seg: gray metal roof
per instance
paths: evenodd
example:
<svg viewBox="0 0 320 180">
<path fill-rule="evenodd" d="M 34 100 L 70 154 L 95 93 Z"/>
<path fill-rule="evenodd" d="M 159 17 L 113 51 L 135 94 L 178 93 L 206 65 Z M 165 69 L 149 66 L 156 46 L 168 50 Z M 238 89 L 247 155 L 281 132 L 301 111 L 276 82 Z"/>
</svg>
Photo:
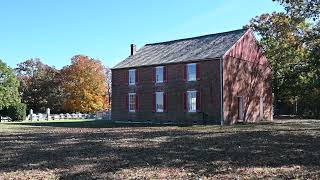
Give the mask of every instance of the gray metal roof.
<svg viewBox="0 0 320 180">
<path fill-rule="evenodd" d="M 200 60 L 221 58 L 245 33 L 248 29 L 239 29 L 239 30 L 207 35 L 196 37 L 176 40 L 151 44 L 147 44 L 137 51 L 134 55 L 130 56 L 115 66 L 113 69 L 117 69 L 134 67 L 154 65 L 174 63 L 184 62 L 191 61 Z"/>
</svg>

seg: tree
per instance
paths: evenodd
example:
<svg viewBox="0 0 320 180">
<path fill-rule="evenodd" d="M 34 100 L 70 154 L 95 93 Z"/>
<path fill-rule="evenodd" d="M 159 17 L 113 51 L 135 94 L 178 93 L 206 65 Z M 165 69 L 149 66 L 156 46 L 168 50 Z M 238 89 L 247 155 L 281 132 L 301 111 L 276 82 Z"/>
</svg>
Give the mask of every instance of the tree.
<svg viewBox="0 0 320 180">
<path fill-rule="evenodd" d="M 111 89 L 112 83 L 112 78 L 111 69 L 107 67 L 105 69 L 106 82 L 107 94 L 107 102 L 108 106 L 107 109 L 110 110 L 111 106 L 111 105 L 112 99 L 111 101 L 112 95 L 112 87 Z"/>
<path fill-rule="evenodd" d="M 22 101 L 27 104 L 28 108 L 34 110 L 34 112 L 45 112 L 46 108 L 50 108 L 53 113 L 58 113 L 63 112 L 62 106 L 63 104 L 63 94 L 61 80 L 60 71 L 54 68 L 42 63 L 40 59 L 36 58 L 37 59 L 30 59 L 23 62 L 17 65 L 16 72 L 19 80 L 21 84 L 19 90 L 22 96 Z"/>
<path fill-rule="evenodd" d="M 311 94 L 316 94 L 320 91 L 315 82 L 319 82 L 318 72 L 319 66 L 318 67 L 319 56 L 316 55 L 319 53 L 319 44 L 315 43 L 319 41 L 319 36 L 315 35 L 319 33 L 319 29 L 316 28 L 315 24 L 319 24 L 318 20 L 320 7 L 319 0 L 301 0 L 297 1 L 289 0 L 275 0 L 282 4 L 285 8 L 286 12 L 275 12 L 271 14 L 263 14 L 252 19 L 247 27 L 252 28 L 260 37 L 260 43 L 263 47 L 273 69 L 273 91 L 275 94 L 275 105 L 282 102 L 292 103 L 303 102 L 303 105 L 312 104 L 318 107 L 320 103 L 319 101 L 315 104 L 311 103 L 312 99 Z M 301 114 L 306 112 L 307 108 L 301 108 Z"/>
<path fill-rule="evenodd" d="M 2 110 L 11 106 L 13 106 L 21 102 L 21 98 L 20 98 L 18 89 L 19 87 L 19 82 L 16 77 L 13 70 L 6 65 L 1 59 L 0 62 L 0 110 Z"/>
<path fill-rule="evenodd" d="M 106 94 L 107 90 L 107 85 L 106 81 L 105 70 L 103 66 L 100 61 L 91 58 L 87 56 L 81 55 L 75 55 L 71 60 L 71 65 L 67 66 L 62 69 L 63 82 L 63 86 L 66 97 L 65 98 L 64 105 L 65 109 L 71 112 L 75 112 L 90 113 L 107 109 L 107 98 Z"/>
<path fill-rule="evenodd" d="M 318 0 L 274 0 L 272 1 L 276 1 L 283 5 L 287 13 L 288 14 L 292 17 L 298 17 L 296 16 L 307 18 L 311 18 L 314 20 L 315 20 L 319 17 L 320 13 L 320 1 Z"/>
<path fill-rule="evenodd" d="M 305 38 L 306 46 L 309 52 L 308 58 L 310 62 L 308 65 L 309 70 L 308 71 L 305 76 L 305 80 L 304 87 L 303 91 L 301 91 L 304 98 L 301 98 L 300 103 L 300 113 L 308 112 L 308 116 L 315 117 L 319 118 L 320 116 L 320 22 L 317 23 L 307 34 Z"/>
<path fill-rule="evenodd" d="M 273 91 L 275 94 L 275 101 L 280 101 L 284 100 L 293 101 L 298 93 L 299 77 L 305 69 L 306 51 L 303 45 L 302 38 L 303 40 L 303 34 L 308 27 L 307 23 L 303 19 L 297 18 L 293 19 L 283 13 L 274 13 L 272 14 L 264 14 L 251 20 L 250 26 L 254 31 L 258 32 L 261 38 L 260 42 L 265 50 L 265 53 L 273 69 Z"/>
</svg>

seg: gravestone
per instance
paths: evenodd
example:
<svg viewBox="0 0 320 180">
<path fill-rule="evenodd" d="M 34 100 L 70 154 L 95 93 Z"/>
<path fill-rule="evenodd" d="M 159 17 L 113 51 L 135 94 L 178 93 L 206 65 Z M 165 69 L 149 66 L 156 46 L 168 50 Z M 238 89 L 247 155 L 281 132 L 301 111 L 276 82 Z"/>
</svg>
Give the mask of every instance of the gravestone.
<svg viewBox="0 0 320 180">
<path fill-rule="evenodd" d="M 46 119 L 49 120 L 50 118 L 50 108 L 47 108 L 46 111 Z"/>
</svg>

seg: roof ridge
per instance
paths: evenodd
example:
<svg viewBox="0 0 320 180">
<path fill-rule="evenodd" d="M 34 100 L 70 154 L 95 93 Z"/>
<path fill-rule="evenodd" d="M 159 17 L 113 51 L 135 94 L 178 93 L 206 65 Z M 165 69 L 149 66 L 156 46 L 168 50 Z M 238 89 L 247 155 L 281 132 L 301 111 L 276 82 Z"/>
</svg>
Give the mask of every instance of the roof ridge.
<svg viewBox="0 0 320 180">
<path fill-rule="evenodd" d="M 199 36 L 197 36 L 186 38 L 182 38 L 174 40 L 165 41 L 161 42 L 151 43 L 145 44 L 145 46 L 152 45 L 156 45 L 168 43 L 177 42 L 186 40 L 190 40 L 199 38 L 212 36 L 216 35 L 225 34 L 232 33 L 238 31 L 246 31 L 250 28 L 241 28 L 243 29 L 238 29 L 229 31 L 216 33 L 203 35 Z"/>
</svg>

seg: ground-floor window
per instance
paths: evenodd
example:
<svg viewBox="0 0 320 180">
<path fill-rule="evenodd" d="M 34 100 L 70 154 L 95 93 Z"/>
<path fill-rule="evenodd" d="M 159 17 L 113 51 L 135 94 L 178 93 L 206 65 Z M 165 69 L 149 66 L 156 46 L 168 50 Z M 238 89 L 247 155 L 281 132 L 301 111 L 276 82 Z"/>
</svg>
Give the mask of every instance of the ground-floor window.
<svg viewBox="0 0 320 180">
<path fill-rule="evenodd" d="M 164 93 L 162 92 L 156 92 L 156 112 L 164 112 Z"/>
<path fill-rule="evenodd" d="M 196 112 L 197 110 L 197 91 L 187 91 L 187 104 L 188 112 Z"/>
<path fill-rule="evenodd" d="M 128 111 L 131 112 L 135 112 L 136 110 L 136 93 L 129 93 L 128 96 Z"/>
</svg>

